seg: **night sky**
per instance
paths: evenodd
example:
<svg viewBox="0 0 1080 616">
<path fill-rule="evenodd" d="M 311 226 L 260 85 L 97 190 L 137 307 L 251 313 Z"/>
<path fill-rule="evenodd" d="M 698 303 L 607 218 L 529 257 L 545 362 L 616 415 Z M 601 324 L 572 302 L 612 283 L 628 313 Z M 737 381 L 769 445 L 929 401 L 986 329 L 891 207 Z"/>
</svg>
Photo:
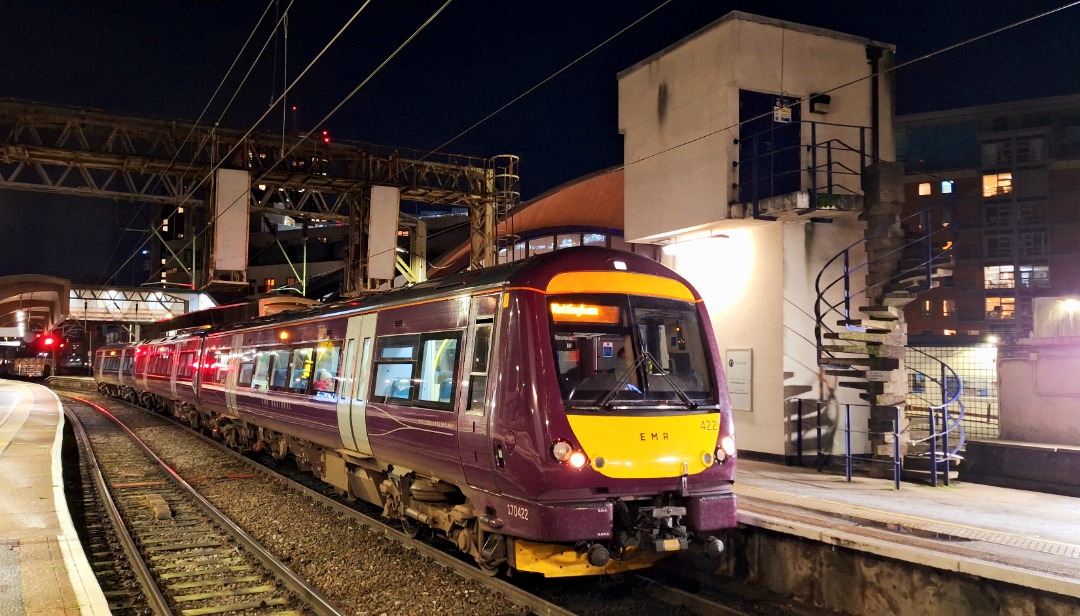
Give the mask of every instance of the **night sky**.
<svg viewBox="0 0 1080 616">
<path fill-rule="evenodd" d="M 898 64 L 1061 5 L 1065 0 L 1050 2 L 728 2 L 672 0 L 649 18 L 443 150 L 485 156 L 504 153 L 520 154 L 523 198 L 528 199 L 578 176 L 622 162 L 622 143 L 617 131 L 616 73 L 688 35 L 730 11 L 740 10 L 896 44 Z M 95 108 L 117 114 L 195 120 L 267 5 L 263 0 L 145 2 L 119 1 L 0 0 L 0 96 Z M 488 2 L 456 0 L 324 127 L 336 138 L 421 149 L 437 147 L 664 2 L 660 0 L 588 0 L 533 2 Z M 895 72 L 898 114 L 1080 92 L 1080 5 Z M 81 284 L 107 280 L 142 236 L 124 229 L 139 227 L 138 204 L 3 191 L 0 200 L 0 274 L 39 273 L 68 277 Z M 443 3 L 430 1 L 374 0 L 288 97 L 299 108 L 296 129 L 305 130 L 338 103 Z M 285 65 L 291 82 L 362 2 L 296 2 L 289 15 L 287 58 L 280 37 L 270 45 L 223 121 L 223 126 L 247 129 L 281 90 Z M 271 28 L 265 22 L 240 65 L 246 70 Z M 65 247 L 39 259 L 27 260 L 34 243 Z M 280 108 L 262 128 L 281 130 Z M 226 95 L 212 104 L 210 117 L 220 115 Z M 224 90 L 231 97 L 239 81 L 231 79 Z"/>
</svg>

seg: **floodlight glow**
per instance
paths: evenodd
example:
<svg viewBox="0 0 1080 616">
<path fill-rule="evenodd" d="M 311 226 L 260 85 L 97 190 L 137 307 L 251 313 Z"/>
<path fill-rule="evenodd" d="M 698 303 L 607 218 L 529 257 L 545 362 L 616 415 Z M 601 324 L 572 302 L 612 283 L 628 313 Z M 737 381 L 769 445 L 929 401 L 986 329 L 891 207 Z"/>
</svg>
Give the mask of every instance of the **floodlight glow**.
<svg viewBox="0 0 1080 616">
<path fill-rule="evenodd" d="M 1066 313 L 1072 314 L 1080 310 L 1080 301 L 1074 298 L 1070 298 L 1061 302 L 1062 308 Z"/>
</svg>

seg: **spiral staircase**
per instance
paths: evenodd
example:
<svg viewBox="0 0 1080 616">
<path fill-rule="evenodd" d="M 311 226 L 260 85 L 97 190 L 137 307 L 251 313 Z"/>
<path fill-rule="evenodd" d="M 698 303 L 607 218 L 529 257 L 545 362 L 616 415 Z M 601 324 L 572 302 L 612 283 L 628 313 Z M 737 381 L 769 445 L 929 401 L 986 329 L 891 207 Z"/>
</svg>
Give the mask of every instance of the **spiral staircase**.
<svg viewBox="0 0 1080 616">
<path fill-rule="evenodd" d="M 954 369 L 930 356 L 935 374 L 906 369 L 903 359 L 908 350 L 902 309 L 925 291 L 936 287 L 952 275 L 953 255 L 945 227 L 933 228 L 929 209 L 901 219 L 902 199 L 898 190 L 881 190 L 876 170 L 872 169 L 862 218 L 868 225 L 863 239 L 843 249 L 824 266 L 816 278 L 815 333 L 818 363 L 824 375 L 835 378 L 837 387 L 857 390 L 869 417 L 865 430 L 871 451 L 867 458 L 846 450 L 845 455 L 849 475 L 853 460 L 863 461 L 870 475 L 948 485 L 960 460 L 965 440 L 962 421 L 965 410 L 960 400 L 962 384 Z M 934 385 L 926 391 L 942 392 L 939 400 L 921 399 L 910 405 L 908 386 L 914 377 Z M 844 429 L 861 431 L 854 423 Z"/>
</svg>

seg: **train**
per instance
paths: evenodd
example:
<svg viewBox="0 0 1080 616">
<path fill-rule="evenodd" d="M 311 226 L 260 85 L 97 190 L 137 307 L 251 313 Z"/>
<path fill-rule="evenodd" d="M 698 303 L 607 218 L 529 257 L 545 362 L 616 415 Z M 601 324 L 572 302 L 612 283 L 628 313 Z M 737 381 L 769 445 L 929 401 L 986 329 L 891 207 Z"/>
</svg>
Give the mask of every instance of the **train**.
<svg viewBox="0 0 1080 616">
<path fill-rule="evenodd" d="M 598 247 L 575 247 L 432 280 L 405 288 L 137 343 L 107 345 L 96 350 L 93 368 L 99 391 L 168 414 L 238 450 L 266 451 L 278 459 L 289 457 L 341 493 L 376 504 L 410 534 L 431 530 L 471 556 L 484 572 L 521 571 L 555 577 L 609 574 L 649 567 L 665 556 L 691 549 L 716 558 L 725 550 L 725 533 L 736 526 L 735 480 L 737 453 L 729 395 L 710 319 L 700 295 L 686 280 L 656 261 L 630 253 Z"/>
</svg>

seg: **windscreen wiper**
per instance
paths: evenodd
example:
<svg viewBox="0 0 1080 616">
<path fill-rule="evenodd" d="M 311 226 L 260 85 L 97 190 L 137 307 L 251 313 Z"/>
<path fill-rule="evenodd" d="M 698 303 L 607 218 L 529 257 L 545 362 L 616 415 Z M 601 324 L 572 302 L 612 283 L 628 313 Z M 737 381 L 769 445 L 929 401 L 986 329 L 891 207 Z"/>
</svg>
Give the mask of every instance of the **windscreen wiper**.
<svg viewBox="0 0 1080 616">
<path fill-rule="evenodd" d="M 648 357 L 652 362 L 659 375 L 663 377 L 672 388 L 681 400 L 689 409 L 693 409 L 697 407 L 697 403 L 693 402 L 689 397 L 662 368 L 659 362 L 651 354 L 648 350 L 642 349 L 642 358 Z"/>
<path fill-rule="evenodd" d="M 602 408 L 608 407 L 611 401 L 624 386 L 628 386 L 638 393 L 642 393 L 640 389 L 628 384 L 630 377 L 635 374 L 638 368 L 647 357 L 644 353 L 637 359 L 617 382 L 613 388 L 598 401 L 598 406 Z"/>
</svg>

